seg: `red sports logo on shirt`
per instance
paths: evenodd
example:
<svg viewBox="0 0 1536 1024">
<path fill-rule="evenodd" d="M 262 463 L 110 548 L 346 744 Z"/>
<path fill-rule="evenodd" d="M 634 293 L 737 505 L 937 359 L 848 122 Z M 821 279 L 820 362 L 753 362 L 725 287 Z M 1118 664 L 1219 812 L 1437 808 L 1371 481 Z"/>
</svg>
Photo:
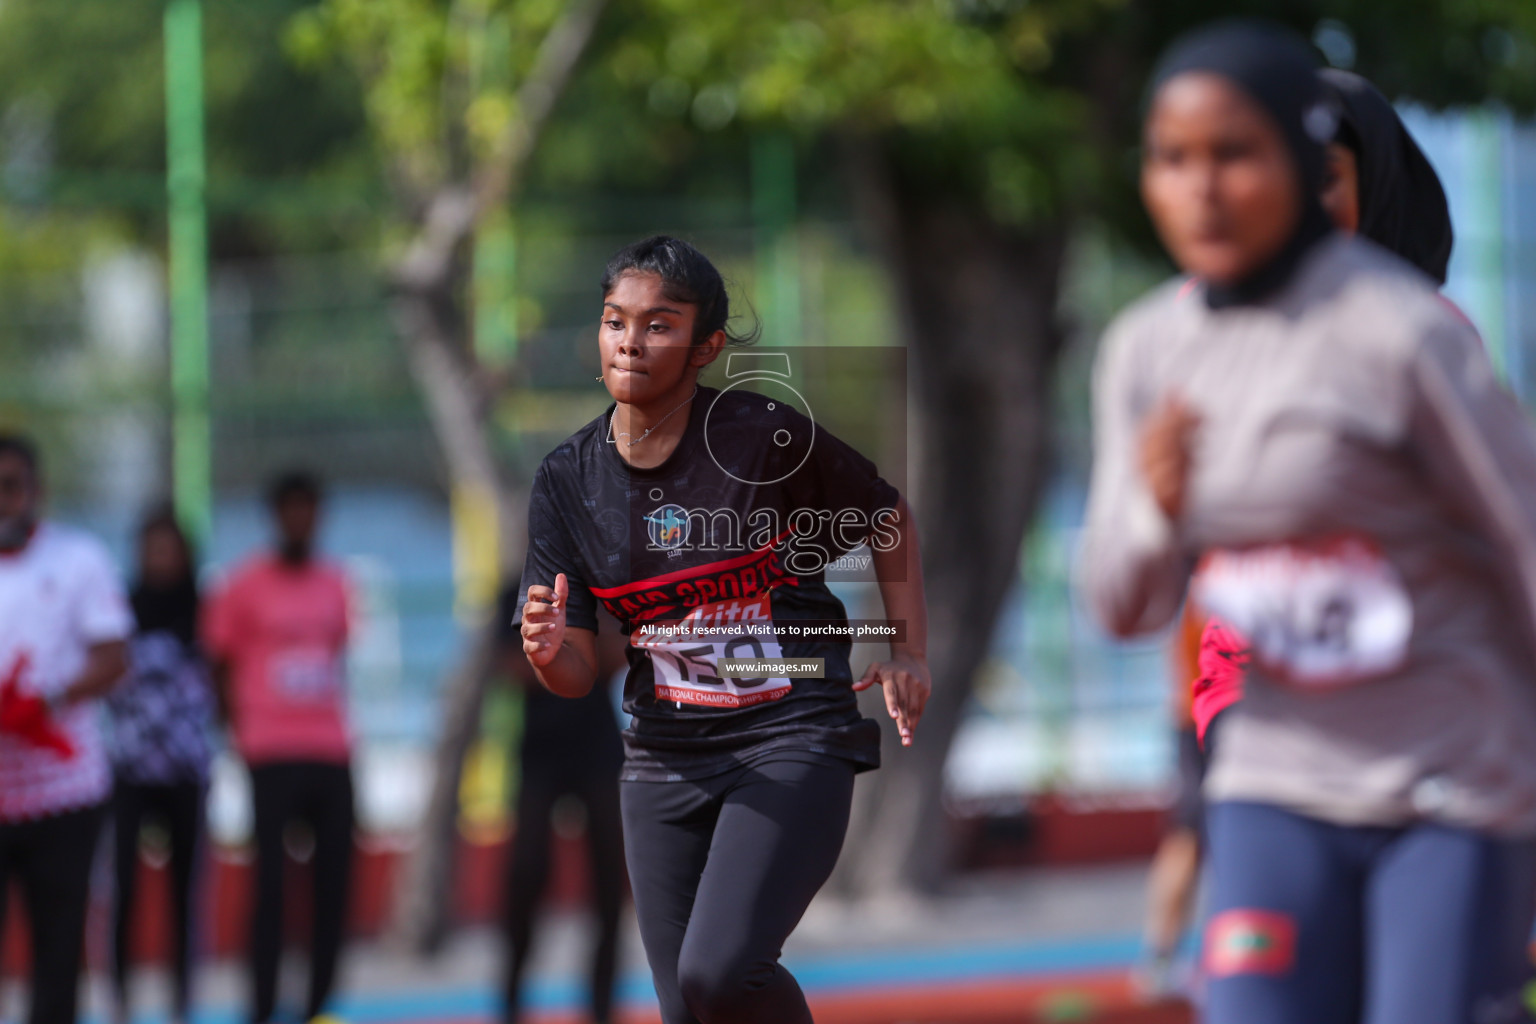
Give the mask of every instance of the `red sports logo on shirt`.
<svg viewBox="0 0 1536 1024">
<path fill-rule="evenodd" d="M 1280 975 L 1288 973 L 1295 964 L 1296 928 L 1294 919 L 1289 915 L 1273 911 L 1254 909 L 1234 909 L 1216 915 L 1207 926 L 1205 957 L 1207 973 L 1214 978 L 1243 974 L 1261 974 Z"/>
<path fill-rule="evenodd" d="M 780 585 L 798 585 L 798 580 L 787 572 L 781 556 L 783 542 L 789 536 L 786 532 L 753 551 L 730 558 L 612 587 L 590 587 L 591 593 L 600 599 L 609 612 L 621 621 L 640 623 L 678 615 L 679 611 L 696 609 L 716 601 L 751 598 L 767 592 Z"/>
</svg>

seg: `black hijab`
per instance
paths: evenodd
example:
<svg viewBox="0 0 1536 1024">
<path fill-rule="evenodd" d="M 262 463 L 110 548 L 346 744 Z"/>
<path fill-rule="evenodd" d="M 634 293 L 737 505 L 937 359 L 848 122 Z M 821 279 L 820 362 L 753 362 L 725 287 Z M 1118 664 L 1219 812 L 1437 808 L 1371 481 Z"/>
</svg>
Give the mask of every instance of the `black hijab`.
<svg viewBox="0 0 1536 1024">
<path fill-rule="evenodd" d="M 1302 208 L 1291 236 L 1275 255 L 1241 281 L 1221 286 L 1207 281 L 1206 302 L 1213 308 L 1256 303 L 1286 283 L 1305 254 L 1334 229 L 1319 200 L 1326 173 L 1326 144 L 1334 138 L 1339 117 L 1318 75 L 1319 62 L 1309 45 L 1293 32 L 1265 21 L 1240 19 L 1224 21 L 1190 32 L 1173 43 L 1158 62 L 1150 84 L 1149 99 L 1174 77 L 1190 72 L 1220 75 L 1245 93 L 1269 115 L 1279 129 L 1297 167 Z"/>
<path fill-rule="evenodd" d="M 190 578 L 172 585 L 150 585 L 141 581 L 132 590 L 130 598 L 139 633 L 170 632 L 190 648 L 198 644 L 199 595 L 196 582 Z"/>
<path fill-rule="evenodd" d="M 164 530 L 172 533 L 182 545 L 188 569 L 183 577 L 172 582 L 152 584 L 141 577 L 130 591 L 130 601 L 139 633 L 170 632 L 191 649 L 198 645 L 200 597 L 195 571 L 195 555 L 189 542 L 173 513 L 159 510 L 145 519 L 140 528 L 140 538 L 154 531 Z"/>
<path fill-rule="evenodd" d="M 1336 98 L 1341 119 L 1336 141 L 1350 148 L 1357 158 L 1359 195 L 1359 233 L 1408 260 L 1443 286 L 1454 239 L 1447 201 L 1440 179 L 1388 100 L 1366 79 L 1346 71 L 1329 68 L 1320 73 L 1324 85 Z"/>
</svg>

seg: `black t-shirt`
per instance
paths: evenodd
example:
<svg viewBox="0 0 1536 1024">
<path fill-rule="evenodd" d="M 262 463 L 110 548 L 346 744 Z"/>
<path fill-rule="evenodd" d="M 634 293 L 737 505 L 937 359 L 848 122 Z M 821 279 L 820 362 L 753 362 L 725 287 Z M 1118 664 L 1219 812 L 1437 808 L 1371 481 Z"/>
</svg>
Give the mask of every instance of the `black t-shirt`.
<svg viewBox="0 0 1536 1024">
<path fill-rule="evenodd" d="M 625 779 L 652 781 L 705 778 L 770 756 L 837 757 L 868 769 L 879 765 L 879 727 L 859 713 L 852 684 L 847 637 L 786 637 L 784 626 L 846 621 L 846 610 L 825 584 L 825 565 L 870 539 L 883 544 L 895 540 L 894 511 L 900 496 L 869 460 L 784 403 L 736 386 L 723 391 L 700 387 L 678 446 L 664 463 L 648 470 L 629 466 L 608 440 L 611 408 L 552 451 L 536 472 L 529 507 L 529 544 L 516 617 L 519 621 L 528 585 L 552 586 L 557 572 L 568 576 L 567 625 L 596 631 L 596 602 L 601 601 L 629 638 L 624 707 L 633 721 L 625 733 Z M 720 658 L 824 658 L 824 678 L 721 679 L 715 663 Z M 685 619 L 739 630 L 674 641 L 646 630 Z"/>
</svg>

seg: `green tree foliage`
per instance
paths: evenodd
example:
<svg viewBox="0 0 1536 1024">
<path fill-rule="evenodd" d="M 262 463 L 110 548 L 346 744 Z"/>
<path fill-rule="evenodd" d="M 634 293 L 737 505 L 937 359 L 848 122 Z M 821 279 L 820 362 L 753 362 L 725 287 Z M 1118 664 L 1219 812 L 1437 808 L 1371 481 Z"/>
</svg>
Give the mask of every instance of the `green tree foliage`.
<svg viewBox="0 0 1536 1024">
<path fill-rule="evenodd" d="M 361 226 L 355 214 L 359 196 L 377 195 L 379 175 L 362 118 L 358 83 L 345 69 L 322 65 L 300 68 L 287 55 L 281 38 L 305 0 L 209 0 L 205 5 L 205 98 L 214 254 L 247 256 L 369 238 L 372 225 Z M 8 0 L 0 5 L 0 150 L 18 134 L 42 134 L 42 162 L 16 166 L 0 151 L 0 201 L 129 213 L 132 233 L 149 243 L 163 236 L 165 128 L 162 0 Z M 326 215 L 337 199 L 350 220 Z"/>
<path fill-rule="evenodd" d="M 636 0 L 208 0 L 212 182 L 288 175 L 384 183 L 398 323 L 456 478 L 500 486 L 487 439 L 487 379 L 468 340 L 468 258 L 476 233 L 503 214 L 525 185 L 683 193 L 758 132 L 786 133 L 798 141 L 804 174 L 848 170 L 851 187 L 830 189 L 860 214 L 888 267 L 915 367 L 916 403 L 926 428 L 915 456 L 929 555 L 936 693 L 919 747 L 888 762 L 877 813 L 860 826 L 854 855 L 876 888 L 932 883 L 941 861 L 940 769 L 977 662 L 985 650 L 1050 458 L 1054 384 L 1064 336 L 1058 318 L 1065 245 L 1092 218 L 1120 237 L 1150 242 L 1134 191 L 1141 94 L 1150 62 L 1176 33 L 1218 16 L 1259 13 L 1290 24 L 1396 96 L 1439 106 L 1497 100 L 1525 112 L 1536 108 L 1536 5 L 1529 0 L 760 0 L 743 3 Z M 3 0 L 0 4 L 0 113 L 42 111 L 53 127 L 54 167 L 156 173 L 162 166 L 159 4 L 153 0 Z M 472 686 L 458 706 L 461 721 L 479 702 Z M 273 44 L 286 20 L 286 59 Z"/>
<path fill-rule="evenodd" d="M 1157 53 L 1179 32 L 1219 17 L 1251 15 L 1273 18 L 1318 41 L 1332 62 L 1355 66 L 1391 96 L 1439 107 L 1499 100 L 1521 111 L 1536 109 L 1536 6 L 1523 0 L 1303 0 L 1250 0 L 1240 3 L 1191 0 L 776 0 L 749 4 L 696 5 L 684 0 L 640 0 L 626 32 L 612 34 L 601 71 L 620 87 L 644 92 L 651 112 L 689 122 L 699 131 L 717 130 L 734 119 L 885 143 L 928 188 L 974 197 L 1000 222 L 1019 224 L 1065 211 L 1106 213 L 1124 225 L 1144 79 Z"/>
<path fill-rule="evenodd" d="M 539 156 L 524 150 L 495 184 L 510 191 L 525 168 L 619 190 L 686 174 L 712 150 L 741 146 L 746 132 L 788 132 L 807 150 L 833 154 L 852 174 L 852 200 L 878 241 L 903 312 L 923 432 L 915 456 L 935 624 L 930 654 L 937 686 L 919 748 L 891 756 L 850 851 L 865 891 L 932 884 L 943 865 L 941 784 L 943 760 L 1004 595 L 1049 462 L 1055 373 L 1064 337 L 1057 315 L 1066 242 L 1091 217 L 1144 244 L 1150 238 L 1135 198 L 1135 151 L 1143 84 L 1154 57 L 1178 31 L 1236 12 L 1271 16 L 1292 25 L 1393 93 L 1439 106 L 1497 97 L 1524 110 L 1536 105 L 1536 12 L 1528 0 L 1249 0 L 761 0 L 739 4 L 701 4 L 687 0 L 622 0 L 608 10 L 578 73 L 562 84 L 561 117 L 529 116 L 528 102 L 555 99 L 538 87 L 537 66 L 547 38 L 574 6 L 553 0 L 325 0 L 295 25 L 292 45 L 312 62 L 341 53 L 362 78 L 373 128 L 419 226 L 424 192 L 470 178 L 513 146 L 541 143 Z"/>
<path fill-rule="evenodd" d="M 994 217 L 1004 222 L 1024 222 L 1087 192 L 1093 183 L 1082 160 L 1085 98 L 1075 91 L 1055 87 L 1039 73 L 1050 66 L 1060 36 L 1103 15 L 1115 0 L 1059 0 L 1026 4 L 1011 12 L 986 4 L 913 3 L 902 0 L 842 0 L 711 6 L 700 11 L 679 0 L 649 0 L 638 31 L 615 41 L 612 59 L 615 79 L 645 93 L 652 111 L 687 118 L 701 130 L 717 129 L 736 117 L 809 135 L 832 131 L 857 146 L 896 142 L 947 191 L 980 197 Z M 1048 162 L 1024 155 L 1052 153 Z"/>
</svg>

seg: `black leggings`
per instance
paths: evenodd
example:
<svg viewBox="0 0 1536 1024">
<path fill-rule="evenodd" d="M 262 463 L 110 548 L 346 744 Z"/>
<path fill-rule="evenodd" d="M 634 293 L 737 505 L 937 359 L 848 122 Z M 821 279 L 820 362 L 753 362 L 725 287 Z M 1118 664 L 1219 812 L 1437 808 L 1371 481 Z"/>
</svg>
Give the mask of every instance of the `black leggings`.
<svg viewBox="0 0 1536 1024">
<path fill-rule="evenodd" d="M 28 912 L 32 963 L 31 968 L 29 1024 L 75 1024 L 90 871 L 103 816 L 101 807 L 93 807 L 26 822 L 0 824 L 0 928 L 5 920 L 7 890 L 12 877 L 18 878 Z"/>
<path fill-rule="evenodd" d="M 847 829 L 854 779 L 852 764 L 773 761 L 693 782 L 626 782 L 621 785 L 625 846 L 640 928 L 666 1024 L 813 1024 L 799 984 L 778 962 L 783 944 L 836 864 Z"/>
<path fill-rule="evenodd" d="M 623 886 L 624 865 L 617 771 L 611 776 L 564 778 L 529 776 L 522 780 L 507 886 L 505 918 L 510 954 L 505 986 L 505 1013 L 508 1024 L 515 1024 L 520 1015 L 522 978 L 531 953 L 534 921 L 547 880 L 550 862 L 551 816 L 556 801 L 567 795 L 580 799 L 587 812 L 587 833 L 593 900 L 598 926 L 591 967 L 591 1010 L 595 1024 L 607 1024 L 611 1019 Z"/>
<path fill-rule="evenodd" d="M 116 892 L 113 913 L 113 971 L 118 1005 L 127 1019 L 131 932 L 139 864 L 140 831 L 145 822 L 157 822 L 167 831 L 170 845 L 169 862 L 174 930 L 174 1006 L 178 1019 L 188 1019 L 190 1007 L 192 936 L 192 890 L 203 827 L 204 786 L 197 782 L 148 785 L 119 781 L 115 788 L 113 808 L 114 818 Z"/>
<path fill-rule="evenodd" d="M 251 954 L 254 1022 L 264 1024 L 273 1018 L 282 945 L 285 857 L 284 832 L 290 821 L 307 823 L 315 839 L 312 866 L 312 936 L 310 948 L 310 987 L 305 1019 L 321 1014 L 333 988 L 347 914 L 353 846 L 353 788 L 350 768 L 345 764 L 314 762 L 286 762 L 257 765 L 251 768 L 257 849 L 255 906 L 252 918 Z"/>
</svg>

